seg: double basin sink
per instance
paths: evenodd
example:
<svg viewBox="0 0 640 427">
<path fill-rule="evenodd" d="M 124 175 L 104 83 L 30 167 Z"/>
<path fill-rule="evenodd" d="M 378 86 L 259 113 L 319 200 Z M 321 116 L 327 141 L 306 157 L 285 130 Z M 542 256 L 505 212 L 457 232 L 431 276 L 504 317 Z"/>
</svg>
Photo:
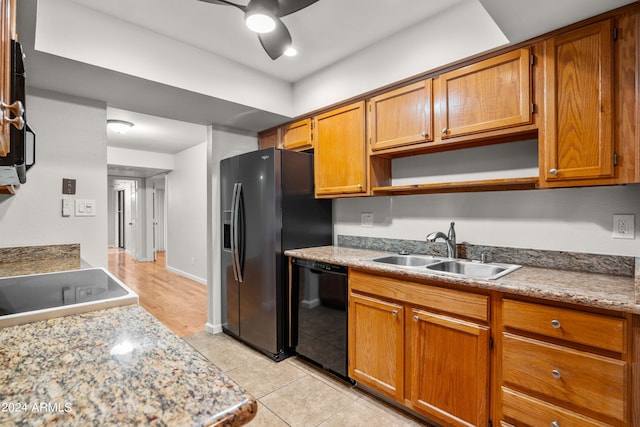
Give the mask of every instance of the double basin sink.
<svg viewBox="0 0 640 427">
<path fill-rule="evenodd" d="M 367 259 L 369 261 L 394 265 L 399 267 L 414 268 L 425 268 L 431 272 L 443 274 L 477 278 L 482 279 L 496 279 L 512 272 L 522 266 L 514 264 L 492 263 L 484 263 L 477 261 L 473 261 L 458 259 L 442 258 L 425 255 L 390 255 L 375 258 Z"/>
</svg>

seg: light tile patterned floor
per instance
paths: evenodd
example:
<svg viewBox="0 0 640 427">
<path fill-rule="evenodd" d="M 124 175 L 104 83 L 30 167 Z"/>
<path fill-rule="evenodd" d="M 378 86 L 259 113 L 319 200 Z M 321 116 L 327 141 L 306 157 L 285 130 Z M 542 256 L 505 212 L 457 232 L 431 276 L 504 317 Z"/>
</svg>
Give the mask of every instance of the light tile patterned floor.
<svg viewBox="0 0 640 427">
<path fill-rule="evenodd" d="M 276 427 L 280 426 L 309 427 L 318 426 L 327 427 L 370 426 L 416 426 L 425 425 L 375 398 L 327 374 L 313 366 L 295 357 L 276 363 L 260 353 L 224 334 L 211 335 L 204 332 L 183 338 L 258 400 L 259 406 L 257 417 L 248 425 L 252 427 Z"/>
</svg>

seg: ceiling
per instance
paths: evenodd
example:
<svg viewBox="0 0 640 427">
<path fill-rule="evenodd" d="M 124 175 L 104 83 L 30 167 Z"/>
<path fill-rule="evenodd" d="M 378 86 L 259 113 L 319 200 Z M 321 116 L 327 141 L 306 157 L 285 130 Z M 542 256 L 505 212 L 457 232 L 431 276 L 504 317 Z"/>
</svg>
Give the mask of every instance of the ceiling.
<svg viewBox="0 0 640 427">
<path fill-rule="evenodd" d="M 102 62 L 110 52 L 87 48 L 92 57 L 66 56 L 62 51 L 50 52 L 36 49 L 36 21 L 46 21 L 39 14 L 43 8 L 80 12 L 72 29 L 51 19 L 51 31 L 58 31 L 71 44 L 91 36 L 106 21 L 126 32 L 164 40 L 167 47 L 174 41 L 186 46 L 210 64 L 212 74 L 219 69 L 229 70 L 224 80 L 205 82 L 222 93 L 231 86 L 234 92 L 242 92 L 244 88 L 241 78 L 247 76 L 260 83 L 259 76 L 265 76 L 263 86 L 272 84 L 292 98 L 282 102 L 295 104 L 296 87 L 302 82 L 350 60 L 371 47 L 394 40 L 394 36 L 439 19 L 445 12 L 463 4 L 476 4 L 490 15 L 494 30 L 502 31 L 508 41 L 517 42 L 632 1 L 628 0 L 537 0 L 437 0 L 321 0 L 305 9 L 283 18 L 291 33 L 298 55 L 272 61 L 262 49 L 256 36 L 244 27 L 242 14 L 237 8 L 190 0 L 19 0 L 18 5 L 18 31 L 27 55 L 28 86 L 106 102 L 108 118 L 129 120 L 136 125 L 127 136 L 107 134 L 108 146 L 173 153 L 206 140 L 206 124 L 250 134 L 286 122 L 292 114 L 280 109 L 272 109 L 208 91 L 162 79 L 162 72 L 177 74 L 156 66 L 144 74 L 124 71 L 127 64 L 111 67 Z M 133 51 L 126 54 L 141 62 L 159 52 Z M 195 70 L 180 62 L 179 69 L 187 83 Z M 456 32 L 455 15 L 447 27 Z M 115 44 L 119 34 L 112 30 L 110 36 Z M 395 47 L 400 51 L 413 49 L 406 45 Z M 122 43 L 121 50 L 127 51 L 128 43 Z M 248 0 L 237 0 L 238 4 L 247 4 Z M 254 89 L 246 86 L 250 97 Z M 39 44 L 46 42 L 40 35 Z"/>
</svg>

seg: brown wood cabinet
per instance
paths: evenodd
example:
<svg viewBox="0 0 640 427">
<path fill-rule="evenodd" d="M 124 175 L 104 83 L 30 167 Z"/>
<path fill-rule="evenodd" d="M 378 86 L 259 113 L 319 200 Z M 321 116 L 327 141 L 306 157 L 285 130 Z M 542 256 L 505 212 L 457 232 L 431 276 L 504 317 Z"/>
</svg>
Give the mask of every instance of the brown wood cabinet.
<svg viewBox="0 0 640 427">
<path fill-rule="evenodd" d="M 614 73 L 613 24 L 612 19 L 608 19 L 549 39 L 545 44 L 545 117 L 541 140 L 540 173 L 546 183 L 563 182 L 567 185 L 581 185 L 580 180 L 597 178 L 612 178 L 614 174 Z"/>
<path fill-rule="evenodd" d="M 302 151 L 312 149 L 314 148 L 313 143 L 312 123 L 311 119 L 308 118 L 291 123 L 282 127 L 282 137 L 281 144 L 283 149 L 298 151 Z"/>
<path fill-rule="evenodd" d="M 363 100 L 319 115 L 314 118 L 314 138 L 315 144 L 314 157 L 316 197 L 334 197 L 340 195 L 366 195 L 368 191 L 368 166 L 365 142 L 365 104 Z"/>
<path fill-rule="evenodd" d="M 10 115 L 6 108 L 8 105 L 12 104 L 11 93 L 11 85 L 12 81 L 11 72 L 11 40 L 16 38 L 15 16 L 16 0 L 0 0 L 0 33 L 1 37 L 0 42 L 0 106 L 2 106 L 0 110 L 0 156 L 6 156 L 10 148 L 10 128 L 12 125 L 6 120 Z"/>
<path fill-rule="evenodd" d="M 404 397 L 404 309 L 402 305 L 362 295 L 351 294 L 349 301 L 349 336 L 351 341 L 359 343 L 349 347 L 349 376 L 353 379 L 398 401 L 402 401 Z"/>
<path fill-rule="evenodd" d="M 622 317 L 505 298 L 501 304 L 502 330 L 498 347 L 500 378 L 499 391 L 501 403 L 499 410 L 503 421 L 516 425 L 586 425 L 630 425 L 630 378 L 628 318 Z"/>
<path fill-rule="evenodd" d="M 434 286 L 430 284 L 370 274 L 349 269 L 349 376 L 364 386 L 383 394 L 439 423 L 450 426 L 487 426 L 489 419 L 490 330 L 488 326 L 479 322 L 488 321 L 489 296 Z"/>
<path fill-rule="evenodd" d="M 532 99 L 531 56 L 530 49 L 522 48 L 440 75 L 437 79 L 436 101 L 439 105 L 438 125 L 443 139 L 524 125 L 532 122 Z"/>
<path fill-rule="evenodd" d="M 280 138 L 281 128 L 275 128 L 268 130 L 258 133 L 258 143 L 259 149 L 269 148 L 273 147 L 280 148 Z"/>
<path fill-rule="evenodd" d="M 410 326 L 411 345 L 407 347 L 411 361 L 410 369 L 411 399 L 414 408 L 434 419 L 445 420 L 447 425 L 456 426 L 486 426 L 489 419 L 489 327 L 414 308 L 408 312 L 407 322 Z"/>
<path fill-rule="evenodd" d="M 409 145 L 412 149 L 420 148 L 420 145 L 434 140 L 433 131 L 432 96 L 433 79 L 429 78 L 421 82 L 415 83 L 371 98 L 367 103 L 367 117 L 369 146 L 372 152 L 388 149 L 396 149 L 401 146 L 404 150 Z"/>
</svg>

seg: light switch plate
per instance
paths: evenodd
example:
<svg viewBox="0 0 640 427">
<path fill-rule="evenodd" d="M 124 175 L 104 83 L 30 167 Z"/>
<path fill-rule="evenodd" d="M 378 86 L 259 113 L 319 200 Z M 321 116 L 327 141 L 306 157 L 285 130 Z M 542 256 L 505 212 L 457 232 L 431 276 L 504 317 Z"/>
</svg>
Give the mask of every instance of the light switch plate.
<svg viewBox="0 0 640 427">
<path fill-rule="evenodd" d="M 96 201 L 89 199 L 75 199 L 75 216 L 96 216 Z"/>
<path fill-rule="evenodd" d="M 632 214 L 613 214 L 613 239 L 635 239 L 635 216 Z"/>
</svg>

